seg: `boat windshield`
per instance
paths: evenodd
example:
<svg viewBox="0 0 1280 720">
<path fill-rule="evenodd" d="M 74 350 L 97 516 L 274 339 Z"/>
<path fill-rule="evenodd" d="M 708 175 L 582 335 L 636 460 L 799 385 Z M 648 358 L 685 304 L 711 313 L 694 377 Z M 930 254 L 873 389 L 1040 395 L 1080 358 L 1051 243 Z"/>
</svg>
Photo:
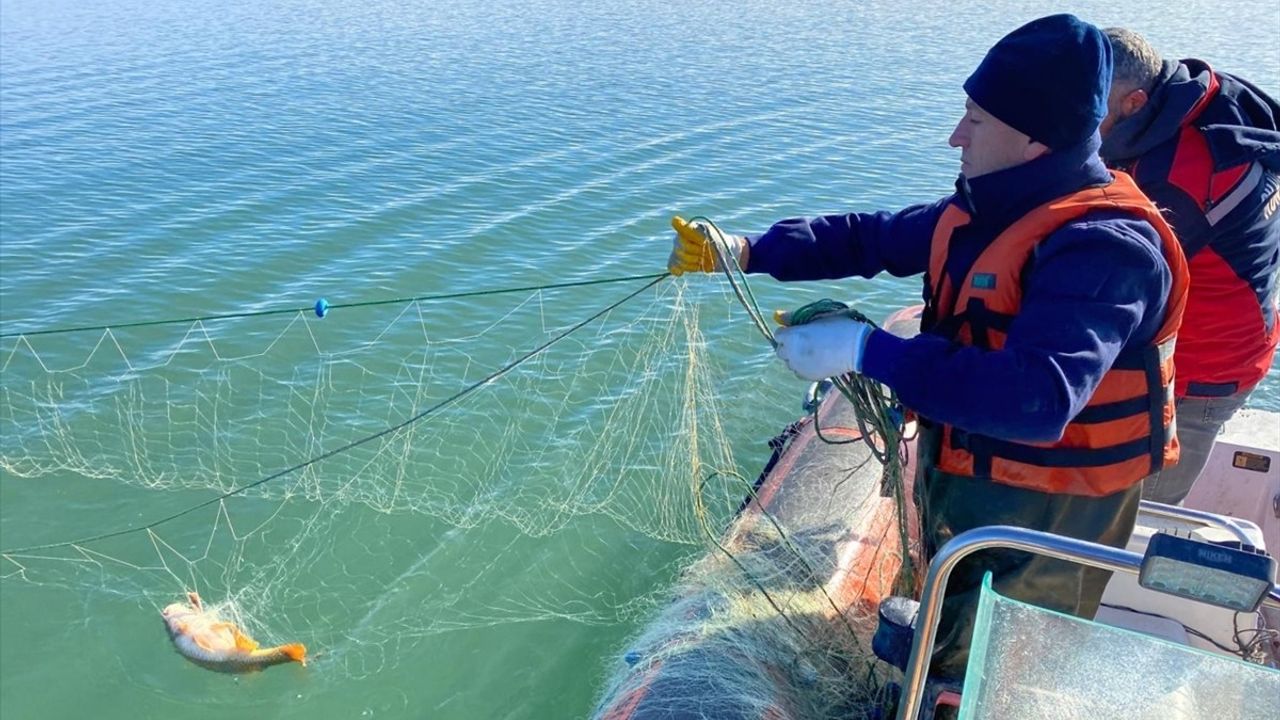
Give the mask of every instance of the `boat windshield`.
<svg viewBox="0 0 1280 720">
<path fill-rule="evenodd" d="M 1030 720 L 1126 718 L 1158 720 L 1205 718 L 1222 719 L 1280 717 L 1280 671 L 1130 631 L 1057 613 L 1006 598 L 993 591 L 987 579 L 982 592 L 960 716 L 967 719 L 1024 718 Z M 1242 624 L 1253 615 L 1241 615 Z"/>
</svg>

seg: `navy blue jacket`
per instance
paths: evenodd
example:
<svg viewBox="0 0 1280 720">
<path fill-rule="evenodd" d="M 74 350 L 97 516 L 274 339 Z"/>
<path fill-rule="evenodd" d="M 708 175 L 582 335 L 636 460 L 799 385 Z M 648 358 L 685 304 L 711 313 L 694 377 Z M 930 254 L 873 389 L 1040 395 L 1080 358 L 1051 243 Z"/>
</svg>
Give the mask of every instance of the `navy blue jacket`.
<svg viewBox="0 0 1280 720">
<path fill-rule="evenodd" d="M 1111 211 L 1092 213 L 1050 234 L 1034 252 L 1026 278 L 1021 311 L 1009 329 L 1005 347 L 997 352 L 962 346 L 938 335 L 922 334 L 906 340 L 878 330 L 868 339 L 863 362 L 863 373 L 894 388 L 904 404 L 932 419 L 988 436 L 1022 442 L 1059 440 L 1067 423 L 1079 412 L 1122 350 L 1148 344 L 1160 328 L 1172 279 L 1157 232 L 1147 222 Z M 955 203 L 972 215 L 971 224 L 953 234 L 947 271 L 955 283 L 962 282 L 973 262 L 1001 231 L 1035 207 L 1082 188 L 1110 182 L 1110 176 L 1097 155 L 1097 134 L 1083 144 L 1012 168 L 957 183 L 957 193 L 932 204 L 911 206 L 899 212 L 860 213 L 781 221 L 752 241 L 748 270 L 784 280 L 810 280 L 860 276 L 870 278 L 884 271 L 900 277 L 921 274 L 927 269 L 933 230 L 947 203 Z"/>
<path fill-rule="evenodd" d="M 1228 395 L 1251 388 L 1267 373 L 1280 333 L 1276 325 L 1277 270 L 1280 262 L 1280 104 L 1249 83 L 1228 73 L 1216 72 L 1200 60 L 1166 61 L 1150 92 L 1146 106 L 1116 125 L 1103 143 L 1100 154 L 1110 165 L 1130 172 L 1141 189 L 1161 208 L 1183 247 L 1188 260 L 1191 283 L 1184 322 L 1175 357 L 1179 395 Z"/>
</svg>

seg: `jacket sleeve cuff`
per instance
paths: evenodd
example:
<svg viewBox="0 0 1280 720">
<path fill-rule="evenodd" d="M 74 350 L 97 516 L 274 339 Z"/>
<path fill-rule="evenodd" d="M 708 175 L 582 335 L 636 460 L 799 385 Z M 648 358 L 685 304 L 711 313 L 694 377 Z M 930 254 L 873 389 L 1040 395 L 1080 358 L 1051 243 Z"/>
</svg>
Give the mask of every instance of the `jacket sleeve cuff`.
<svg viewBox="0 0 1280 720">
<path fill-rule="evenodd" d="M 752 253 L 754 246 L 761 236 L 757 235 L 743 235 L 746 245 L 744 252 L 746 259 L 741 269 L 745 274 L 760 274 L 768 272 L 763 266 L 763 261 L 758 261 L 755 268 L 751 266 Z"/>
<path fill-rule="evenodd" d="M 901 356 L 906 340 L 881 329 L 876 328 L 870 335 L 867 340 L 862 361 L 862 373 L 871 378 L 892 387 L 893 383 L 893 370 L 898 364 L 897 360 Z"/>
</svg>

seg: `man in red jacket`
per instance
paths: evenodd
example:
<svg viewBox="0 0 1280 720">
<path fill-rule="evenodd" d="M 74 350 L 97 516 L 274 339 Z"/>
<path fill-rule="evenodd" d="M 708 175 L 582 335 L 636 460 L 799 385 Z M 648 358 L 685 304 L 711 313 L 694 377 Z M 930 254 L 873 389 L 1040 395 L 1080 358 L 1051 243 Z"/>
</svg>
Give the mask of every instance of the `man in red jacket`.
<svg viewBox="0 0 1280 720">
<path fill-rule="evenodd" d="M 1277 271 L 1280 259 L 1280 105 L 1252 84 L 1197 60 L 1165 61 L 1140 35 L 1124 28 L 1105 29 L 1113 49 L 1114 71 L 1100 155 L 1112 168 L 1128 170 L 1142 190 L 1163 211 L 1183 247 L 1192 280 L 1175 355 L 1178 435 L 1181 446 L 1181 462 L 1144 482 L 1143 498 L 1171 504 L 1182 502 L 1202 470 L 1220 428 L 1242 405 L 1270 367 L 1280 334 L 1276 316 Z"/>
</svg>

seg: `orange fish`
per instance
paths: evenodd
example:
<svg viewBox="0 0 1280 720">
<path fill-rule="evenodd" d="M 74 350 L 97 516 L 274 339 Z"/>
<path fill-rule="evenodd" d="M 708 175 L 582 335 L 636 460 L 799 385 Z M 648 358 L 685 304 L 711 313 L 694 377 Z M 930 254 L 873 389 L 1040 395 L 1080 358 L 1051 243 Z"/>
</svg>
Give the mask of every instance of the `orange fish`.
<svg viewBox="0 0 1280 720">
<path fill-rule="evenodd" d="M 263 649 L 234 623 L 222 620 L 215 609 L 205 609 L 197 592 L 187 592 L 188 603 L 172 603 L 161 612 L 168 632 L 178 652 L 192 662 L 211 670 L 234 673 L 257 671 L 272 665 L 296 661 L 306 665 L 306 650 L 303 644 L 294 643 Z"/>
</svg>

